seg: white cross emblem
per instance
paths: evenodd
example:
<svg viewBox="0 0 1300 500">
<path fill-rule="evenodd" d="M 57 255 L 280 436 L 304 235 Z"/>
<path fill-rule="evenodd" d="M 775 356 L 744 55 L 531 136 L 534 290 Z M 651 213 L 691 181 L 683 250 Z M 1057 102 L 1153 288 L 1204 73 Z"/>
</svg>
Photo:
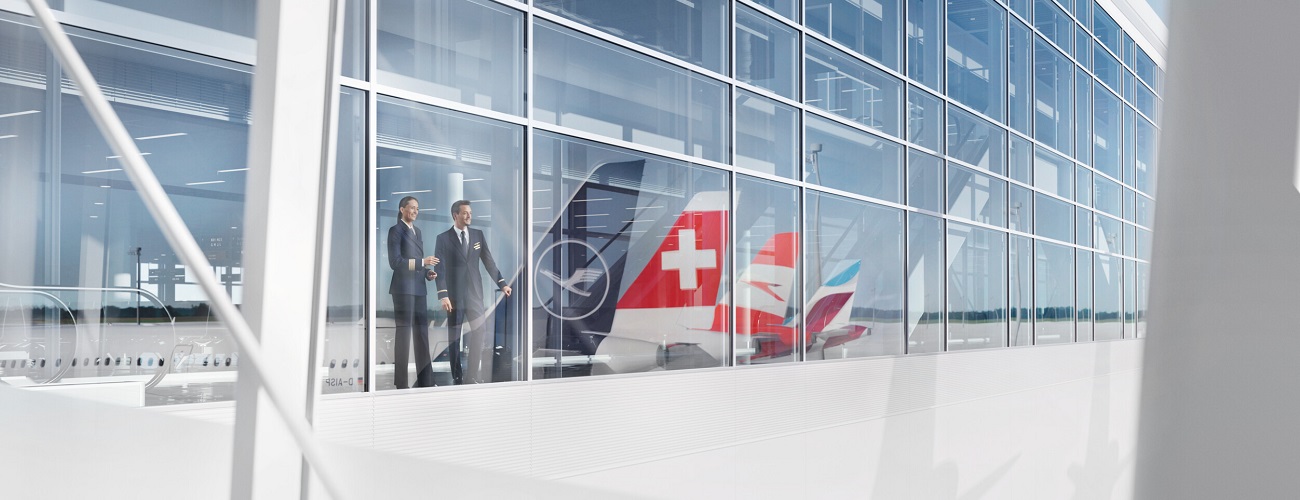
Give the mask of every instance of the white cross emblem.
<svg viewBox="0 0 1300 500">
<path fill-rule="evenodd" d="M 695 245 L 696 232 L 692 229 L 683 229 L 678 232 L 678 242 L 679 250 L 667 251 L 662 254 L 662 267 L 663 271 L 674 270 L 679 271 L 679 288 L 683 290 L 693 290 L 699 287 L 697 273 L 698 269 L 710 269 L 717 268 L 717 256 L 715 250 L 697 249 Z"/>
</svg>

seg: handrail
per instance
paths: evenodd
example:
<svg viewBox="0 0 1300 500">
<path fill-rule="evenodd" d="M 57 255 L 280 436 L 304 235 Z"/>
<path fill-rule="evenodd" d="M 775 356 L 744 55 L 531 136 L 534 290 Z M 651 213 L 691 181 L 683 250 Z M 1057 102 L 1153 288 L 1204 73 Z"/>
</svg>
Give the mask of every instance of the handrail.
<svg viewBox="0 0 1300 500">
<path fill-rule="evenodd" d="M 162 310 L 168 317 L 173 336 L 172 349 L 177 345 L 176 339 L 175 318 L 170 312 L 165 304 L 154 294 L 141 288 L 121 287 L 79 287 L 57 286 L 38 286 L 16 285 L 0 282 L 0 288 L 6 288 L 16 291 L 27 291 L 41 293 L 45 290 L 66 291 L 92 291 L 110 293 L 137 293 L 148 298 L 153 302 L 159 305 Z M 160 364 L 155 371 L 154 375 L 145 385 L 145 389 L 150 389 L 158 385 L 164 377 L 170 373 L 172 366 L 168 364 Z M 69 367 L 65 366 L 53 379 L 42 383 L 53 383 L 62 379 Z M 63 304 L 73 318 L 75 329 L 76 325 L 75 315 L 68 306 Z M 74 330 L 79 338 L 80 331 Z M 52 294 L 44 293 L 53 298 Z"/>
<path fill-rule="evenodd" d="M 80 336 L 80 330 L 74 314 L 69 306 L 63 301 L 54 295 L 49 293 L 36 290 L 0 290 L 0 293 L 10 293 L 14 294 L 29 293 L 45 296 L 58 303 L 68 314 L 73 323 L 74 339 L 72 343 L 72 358 L 76 359 L 77 353 L 77 340 Z M 58 371 L 50 378 L 37 384 L 50 384 L 58 382 L 66 373 L 71 368 L 72 363 L 63 364 Z"/>
<path fill-rule="evenodd" d="M 109 144 L 152 217 L 159 225 L 169 245 L 186 266 L 197 269 L 211 265 L 116 113 L 112 108 L 78 51 L 54 16 L 45 0 L 26 0 L 41 26 L 42 37 L 72 80 L 82 91 L 80 97 L 104 139 Z M 247 322 L 215 277 L 209 273 L 196 273 L 199 284 L 212 303 L 220 318 L 226 321 L 247 362 L 245 366 L 253 372 L 262 389 L 298 445 L 306 462 L 317 471 L 316 476 L 332 498 L 344 498 L 320 446 L 313 438 L 305 415 L 297 415 L 291 410 L 280 382 L 275 377 L 267 377 L 260 344 Z M 333 0 L 331 7 L 331 46 L 335 43 L 341 23 L 340 0 Z"/>
</svg>

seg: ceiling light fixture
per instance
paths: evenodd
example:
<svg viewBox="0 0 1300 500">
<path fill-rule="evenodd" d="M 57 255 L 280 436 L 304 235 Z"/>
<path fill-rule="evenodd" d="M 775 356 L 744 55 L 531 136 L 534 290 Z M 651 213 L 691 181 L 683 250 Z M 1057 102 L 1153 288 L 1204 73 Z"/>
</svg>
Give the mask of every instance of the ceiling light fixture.
<svg viewBox="0 0 1300 500">
<path fill-rule="evenodd" d="M 137 140 L 147 140 L 163 138 L 182 136 L 186 136 L 187 133 L 180 132 L 182 133 L 176 133 L 156 135 L 151 136 L 139 137 L 134 138 Z"/>
<path fill-rule="evenodd" d="M 26 111 L 16 112 L 4 114 L 0 114 L 0 118 L 5 118 L 29 114 L 40 113 L 40 110 L 28 110 Z"/>
</svg>

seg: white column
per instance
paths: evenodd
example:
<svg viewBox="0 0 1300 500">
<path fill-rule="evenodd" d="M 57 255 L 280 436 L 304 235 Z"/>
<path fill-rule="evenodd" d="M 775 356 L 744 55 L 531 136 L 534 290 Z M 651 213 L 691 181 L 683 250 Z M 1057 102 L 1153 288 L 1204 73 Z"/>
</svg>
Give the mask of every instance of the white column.
<svg viewBox="0 0 1300 500">
<path fill-rule="evenodd" d="M 320 188 L 326 172 L 322 167 L 327 115 L 330 14 L 331 2 L 316 0 L 262 0 L 258 2 L 257 34 L 258 42 L 257 63 L 253 84 L 253 104 L 244 238 L 245 283 L 243 313 L 259 338 L 265 362 L 264 375 L 281 383 L 291 411 L 306 416 L 313 386 L 308 380 L 314 284 L 317 273 Z M 300 497 L 304 481 L 302 454 L 251 370 L 241 367 L 237 387 L 237 413 L 231 498 L 279 499 Z"/>
<path fill-rule="evenodd" d="M 1300 489 L 1300 400 L 1295 389 L 1300 377 L 1300 333 L 1294 312 L 1300 304 L 1300 195 L 1295 184 L 1300 110 L 1300 64 L 1294 54 L 1300 43 L 1300 2 L 1251 2 L 1205 0 L 1172 3 L 1169 75 L 1161 154 L 1150 302 L 1150 331 L 1146 346 L 1135 498 L 1294 498 Z"/>
</svg>

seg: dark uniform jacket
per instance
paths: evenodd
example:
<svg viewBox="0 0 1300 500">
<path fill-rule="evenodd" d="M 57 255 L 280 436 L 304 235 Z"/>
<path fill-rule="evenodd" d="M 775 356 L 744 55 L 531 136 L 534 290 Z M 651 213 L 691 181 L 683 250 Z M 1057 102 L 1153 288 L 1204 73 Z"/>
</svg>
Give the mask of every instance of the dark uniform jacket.
<svg viewBox="0 0 1300 500">
<path fill-rule="evenodd" d="M 469 239 L 468 245 L 463 249 L 454 227 L 438 235 L 436 239 L 435 254 L 440 260 L 436 281 L 439 299 L 450 298 L 454 310 L 459 309 L 466 312 L 482 312 L 484 292 L 479 262 L 499 288 L 507 286 L 494 261 L 482 232 L 471 227 L 466 229 Z"/>
<path fill-rule="evenodd" d="M 421 233 L 417 228 L 408 228 L 404 222 L 400 221 L 389 229 L 387 240 L 388 260 L 393 273 L 389 293 L 422 296 L 427 295 L 426 282 L 429 278 L 428 269 L 423 266 L 424 251 Z"/>
</svg>

